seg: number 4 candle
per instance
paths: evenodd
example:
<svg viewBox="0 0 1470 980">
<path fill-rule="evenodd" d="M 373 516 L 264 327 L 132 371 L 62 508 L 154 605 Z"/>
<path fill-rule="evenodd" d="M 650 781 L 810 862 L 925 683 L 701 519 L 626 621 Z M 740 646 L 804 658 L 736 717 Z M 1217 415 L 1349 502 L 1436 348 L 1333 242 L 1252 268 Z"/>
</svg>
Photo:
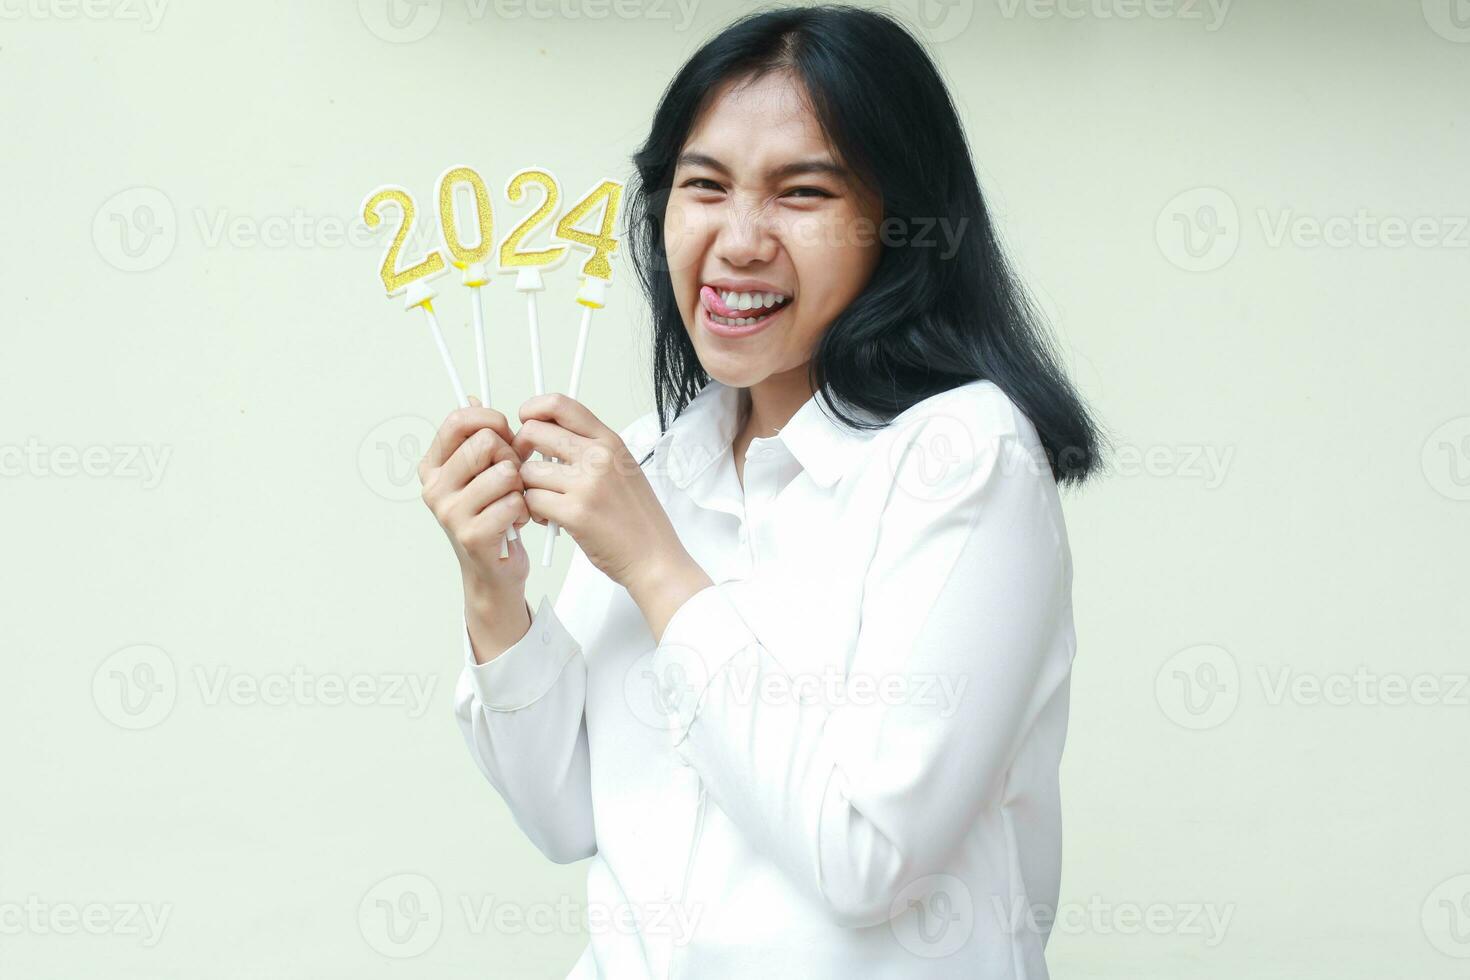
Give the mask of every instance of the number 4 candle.
<svg viewBox="0 0 1470 980">
<path fill-rule="evenodd" d="M 577 397 L 593 312 L 604 307 L 612 270 L 609 256 L 616 250 L 618 242 L 613 233 L 623 190 L 621 183 L 606 178 L 561 218 L 556 227 L 557 236 L 592 252 L 582 268 L 582 283 L 575 300 L 583 309 L 568 394 L 573 400 Z M 551 564 L 556 538 L 560 531 L 558 523 L 550 521 L 542 558 L 543 567 Z M 595 234 L 575 227 L 600 204 L 604 204 L 599 229 Z"/>
</svg>

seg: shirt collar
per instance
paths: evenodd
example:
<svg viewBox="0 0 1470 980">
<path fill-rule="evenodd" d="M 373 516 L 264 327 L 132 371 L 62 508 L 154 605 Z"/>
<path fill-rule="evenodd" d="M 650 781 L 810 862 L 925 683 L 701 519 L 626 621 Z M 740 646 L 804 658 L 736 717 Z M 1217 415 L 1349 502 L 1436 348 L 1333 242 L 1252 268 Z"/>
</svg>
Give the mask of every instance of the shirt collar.
<svg viewBox="0 0 1470 980">
<path fill-rule="evenodd" d="M 736 434 L 746 390 L 711 379 L 671 424 L 655 445 L 661 447 L 669 474 L 678 487 L 682 490 L 730 449 Z M 814 392 L 774 437 L 786 447 L 818 486 L 830 487 L 859 460 L 875 432 L 852 429 L 829 417 L 821 403 L 821 394 Z M 882 420 L 864 410 L 842 403 L 849 415 L 872 421 Z"/>
</svg>

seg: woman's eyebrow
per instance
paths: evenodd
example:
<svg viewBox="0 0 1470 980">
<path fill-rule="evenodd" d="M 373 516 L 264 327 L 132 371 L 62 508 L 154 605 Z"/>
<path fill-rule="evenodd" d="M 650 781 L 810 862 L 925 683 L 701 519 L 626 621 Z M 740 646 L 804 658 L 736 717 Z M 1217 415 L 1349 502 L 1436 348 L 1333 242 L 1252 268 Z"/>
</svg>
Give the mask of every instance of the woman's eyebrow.
<svg viewBox="0 0 1470 980">
<path fill-rule="evenodd" d="M 815 158 L 805 160 L 793 161 L 768 170 L 765 175 L 767 180 L 776 181 L 799 175 L 814 174 L 826 175 L 839 180 L 846 180 L 849 175 L 849 169 L 824 158 Z M 703 166 L 729 176 L 731 171 L 725 164 L 709 155 L 697 152 L 687 152 L 680 155 L 677 161 L 677 166 Z"/>
</svg>

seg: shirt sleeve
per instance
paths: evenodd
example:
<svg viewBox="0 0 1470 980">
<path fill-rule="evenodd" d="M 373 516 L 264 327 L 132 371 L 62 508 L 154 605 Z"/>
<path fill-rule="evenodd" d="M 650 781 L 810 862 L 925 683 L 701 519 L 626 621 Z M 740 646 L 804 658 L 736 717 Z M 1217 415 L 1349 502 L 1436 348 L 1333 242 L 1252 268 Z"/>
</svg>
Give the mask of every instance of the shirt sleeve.
<svg viewBox="0 0 1470 980">
<path fill-rule="evenodd" d="M 735 824 L 847 927 L 871 926 L 892 918 L 894 901 L 907 883 L 942 869 L 984 810 L 1001 803 L 1011 762 L 1031 724 L 1069 673 L 1074 644 L 1056 642 L 1058 623 L 1070 618 L 1071 562 L 1052 476 L 1009 434 L 983 442 L 950 483 L 929 483 L 923 452 L 905 451 L 883 510 L 876 549 L 868 571 L 855 650 L 843 651 L 848 668 L 840 699 L 823 693 L 822 684 L 803 684 L 793 665 L 823 661 L 754 632 L 750 624 L 774 621 L 760 603 L 793 603 L 739 579 L 708 586 L 683 604 L 667 625 L 653 660 L 676 754 L 701 777 L 711 797 Z"/>
<path fill-rule="evenodd" d="M 485 665 L 476 663 L 467 628 L 462 631 L 464 664 L 455 690 L 455 717 L 477 767 L 506 802 L 517 825 L 550 860 L 565 864 L 597 854 L 591 790 L 589 742 L 586 720 L 587 670 L 584 650 L 576 636 L 595 636 L 606 609 L 611 582 L 567 536 L 572 555 L 567 575 L 554 605 L 544 596 L 524 637 Z M 618 433 L 637 459 L 660 433 L 657 413 L 646 413 Z"/>
<path fill-rule="evenodd" d="M 597 851 L 591 795 L 589 747 L 585 716 L 587 670 L 581 647 L 562 620 L 568 612 L 586 608 L 598 573 L 578 548 L 574 550 L 571 566 L 555 605 L 544 596 L 524 637 L 488 663 L 476 663 L 467 629 L 463 632 L 464 664 L 456 689 L 453 712 L 477 767 L 505 801 L 517 825 L 548 858 L 557 863 L 568 863 L 592 856 Z"/>
</svg>

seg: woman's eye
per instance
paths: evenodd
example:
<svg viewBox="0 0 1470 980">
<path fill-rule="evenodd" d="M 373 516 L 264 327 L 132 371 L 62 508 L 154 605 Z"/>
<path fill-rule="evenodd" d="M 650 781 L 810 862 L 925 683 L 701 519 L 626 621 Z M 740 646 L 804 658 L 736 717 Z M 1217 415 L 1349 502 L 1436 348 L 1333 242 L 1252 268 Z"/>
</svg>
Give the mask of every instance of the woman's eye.
<svg viewBox="0 0 1470 980">
<path fill-rule="evenodd" d="M 806 186 L 794 188 L 786 193 L 789 195 L 796 195 L 804 197 L 829 198 L 834 197 L 834 195 L 821 188 Z"/>
<path fill-rule="evenodd" d="M 718 191 L 723 189 L 718 184 L 711 180 L 706 178 L 692 178 L 685 182 L 683 186 L 690 187 L 697 187 L 701 189 Z"/>
</svg>

